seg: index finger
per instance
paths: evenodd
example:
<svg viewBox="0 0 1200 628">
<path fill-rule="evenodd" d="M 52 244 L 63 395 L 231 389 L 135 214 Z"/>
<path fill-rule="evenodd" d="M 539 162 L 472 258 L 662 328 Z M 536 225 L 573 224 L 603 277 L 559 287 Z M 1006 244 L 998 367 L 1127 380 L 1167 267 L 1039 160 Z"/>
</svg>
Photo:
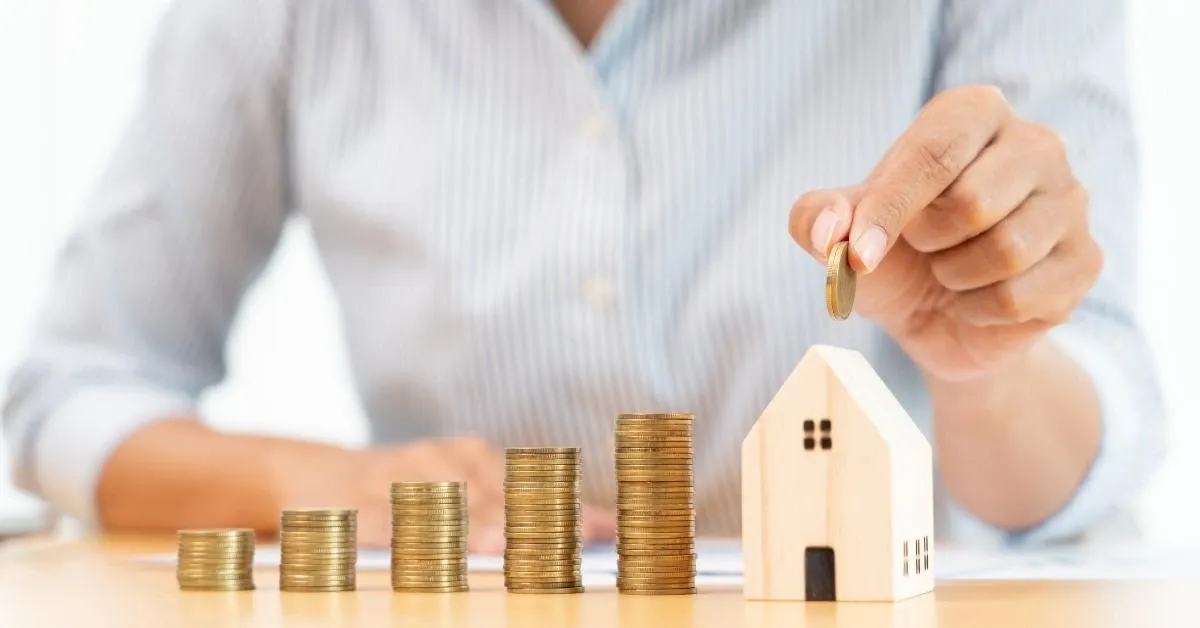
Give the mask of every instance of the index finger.
<svg viewBox="0 0 1200 628">
<path fill-rule="evenodd" d="M 875 168 L 866 182 L 864 195 L 854 211 L 850 232 L 852 262 L 861 270 L 872 271 L 896 242 L 905 225 L 943 192 L 993 139 L 1009 118 L 1009 107 L 997 88 L 985 87 L 966 88 L 945 92 L 932 99 Z"/>
</svg>

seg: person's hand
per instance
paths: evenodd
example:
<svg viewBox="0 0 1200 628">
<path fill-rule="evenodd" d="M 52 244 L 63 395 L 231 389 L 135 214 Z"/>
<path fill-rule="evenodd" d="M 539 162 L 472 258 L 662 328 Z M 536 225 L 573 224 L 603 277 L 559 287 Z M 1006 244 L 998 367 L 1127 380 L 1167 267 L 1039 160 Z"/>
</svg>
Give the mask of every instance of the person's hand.
<svg viewBox="0 0 1200 628">
<path fill-rule="evenodd" d="M 851 264 L 859 273 L 854 311 L 884 328 L 928 375 L 950 381 L 975 377 L 1018 355 L 1056 325 L 1066 321 L 1099 276 L 1103 261 L 1100 248 L 1089 232 L 1087 192 L 1073 174 L 1062 138 L 1046 126 L 1017 117 L 998 89 L 974 85 L 945 92 L 933 99 L 864 181 L 854 186 L 809 192 L 795 202 L 788 230 L 795 241 L 823 263 L 832 243 L 849 240 Z"/>
<path fill-rule="evenodd" d="M 469 512 L 468 539 L 470 552 L 493 554 L 501 553 L 505 547 L 503 482 L 505 471 L 503 454 L 481 439 L 472 437 L 421 440 L 410 444 L 374 448 L 363 452 L 350 452 L 329 464 L 301 460 L 293 481 L 287 481 L 281 507 L 346 507 L 358 509 L 358 539 L 360 544 L 369 547 L 389 547 L 391 535 L 390 485 L 399 481 L 466 481 Z M 616 528 L 615 516 L 603 510 L 584 506 L 582 513 L 584 542 L 613 540 Z"/>
</svg>

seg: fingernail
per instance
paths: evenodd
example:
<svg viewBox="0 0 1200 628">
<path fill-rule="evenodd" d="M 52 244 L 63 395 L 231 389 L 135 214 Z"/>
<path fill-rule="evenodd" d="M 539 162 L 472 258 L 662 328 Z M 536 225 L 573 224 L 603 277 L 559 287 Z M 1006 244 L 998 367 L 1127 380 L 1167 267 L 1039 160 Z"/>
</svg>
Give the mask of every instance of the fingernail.
<svg viewBox="0 0 1200 628">
<path fill-rule="evenodd" d="M 855 251 L 862 262 L 867 273 L 872 272 L 878 265 L 883 257 L 887 242 L 887 238 L 882 229 L 872 226 L 860 235 L 854 244 Z"/>
<path fill-rule="evenodd" d="M 813 247 L 820 253 L 822 257 L 827 256 L 830 247 L 836 230 L 838 226 L 839 219 L 832 207 L 825 207 L 818 216 L 814 223 L 810 237 Z"/>
</svg>

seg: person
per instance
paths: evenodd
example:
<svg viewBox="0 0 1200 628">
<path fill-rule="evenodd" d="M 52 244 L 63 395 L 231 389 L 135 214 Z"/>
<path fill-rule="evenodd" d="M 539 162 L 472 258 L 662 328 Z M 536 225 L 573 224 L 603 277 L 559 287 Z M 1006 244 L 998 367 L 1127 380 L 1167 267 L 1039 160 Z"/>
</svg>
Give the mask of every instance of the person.
<svg viewBox="0 0 1200 628">
<path fill-rule="evenodd" d="M 1026 544 L 1079 541 L 1116 525 L 1151 473 L 1162 448 L 1162 410 L 1154 364 L 1134 315 L 1137 165 L 1125 63 L 1123 3 L 950 0 L 860 3 L 566 0 L 428 4 L 381 1 L 177 0 L 157 30 L 141 106 L 61 258 L 28 354 L 12 376 L 5 416 L 19 482 L 67 515 L 102 530 L 170 531 L 190 526 L 247 526 L 271 534 L 283 507 L 329 505 L 359 508 L 361 542 L 387 544 L 387 485 L 395 480 L 468 480 L 473 552 L 501 548 L 503 448 L 513 446 L 581 446 L 586 539 L 605 542 L 615 534 L 611 437 L 616 413 L 665 410 L 695 412 L 697 535 L 737 535 L 740 528 L 740 442 L 809 345 L 831 344 L 863 352 L 928 436 L 935 450 L 939 539 Z M 224 345 L 238 308 L 291 220 L 306 220 L 338 300 L 355 382 L 370 423 L 371 442 L 362 449 L 217 430 L 201 418 L 197 397 L 225 376 Z M 834 322 L 823 309 L 824 256 L 838 241 L 848 241 L 859 282 L 853 318 Z"/>
</svg>

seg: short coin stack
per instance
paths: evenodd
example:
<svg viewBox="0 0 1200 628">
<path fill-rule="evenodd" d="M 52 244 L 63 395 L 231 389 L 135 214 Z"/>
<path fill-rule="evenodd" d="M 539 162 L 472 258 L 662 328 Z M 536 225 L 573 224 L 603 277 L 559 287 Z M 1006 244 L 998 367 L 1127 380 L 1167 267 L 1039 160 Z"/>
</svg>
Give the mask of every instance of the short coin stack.
<svg viewBox="0 0 1200 628">
<path fill-rule="evenodd" d="M 177 579 L 180 589 L 186 591 L 228 591 L 251 590 L 255 588 L 253 580 L 253 564 L 255 541 L 254 531 L 249 529 L 196 529 L 178 531 Z"/>
<path fill-rule="evenodd" d="M 692 414 L 622 414 L 617 417 L 615 436 L 616 443 L 615 458 L 618 510 L 618 565 L 617 588 L 620 593 L 654 595 L 697 593 L 695 582 L 696 560 L 692 430 L 693 418 Z"/>
<path fill-rule="evenodd" d="M 324 592 L 353 591 L 356 587 L 357 537 L 357 509 L 293 509 L 282 511 L 280 537 L 281 555 L 279 587 L 281 591 L 303 591 Z"/>
<path fill-rule="evenodd" d="M 391 485 L 392 532 L 391 553 L 391 578 L 394 591 L 451 593 L 468 591 L 467 553 L 468 513 L 465 482 L 396 482 Z"/>
<path fill-rule="evenodd" d="M 582 593 L 581 553 L 582 549 L 580 489 L 580 448 L 508 448 L 506 452 L 505 499 L 505 532 L 504 577 L 507 590 L 513 593 L 555 594 L 560 593 Z"/>
</svg>

